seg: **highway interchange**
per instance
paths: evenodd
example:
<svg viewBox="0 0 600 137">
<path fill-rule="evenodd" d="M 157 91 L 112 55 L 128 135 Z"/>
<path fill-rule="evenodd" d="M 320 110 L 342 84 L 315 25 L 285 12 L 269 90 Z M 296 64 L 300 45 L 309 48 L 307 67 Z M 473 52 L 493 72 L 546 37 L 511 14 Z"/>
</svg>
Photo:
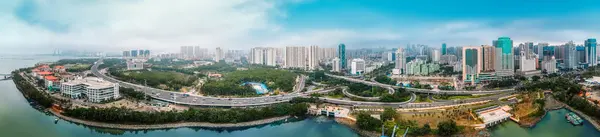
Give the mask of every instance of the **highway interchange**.
<svg viewBox="0 0 600 137">
<path fill-rule="evenodd" d="M 225 98 L 202 96 L 158 89 L 122 81 L 115 79 L 104 74 L 97 68 L 102 63 L 102 59 L 100 59 L 92 66 L 91 71 L 94 75 L 110 82 L 119 83 L 119 85 L 123 87 L 136 89 L 136 91 L 141 91 L 147 95 L 155 99 L 177 104 L 196 106 L 232 107 L 239 107 L 260 106 L 279 103 L 289 102 L 292 98 L 299 97 L 309 97 L 310 94 L 315 93 L 325 93 L 333 90 L 336 88 L 331 88 L 316 90 L 312 90 L 304 92 L 300 92 L 305 87 L 305 76 L 301 75 L 292 93 L 282 95 L 244 98 Z M 500 98 L 508 96 L 515 91 L 514 89 L 487 91 L 436 91 L 421 89 L 407 88 L 407 91 L 411 91 L 411 97 L 408 101 L 402 102 L 379 102 L 357 101 L 319 97 L 322 101 L 335 104 L 357 106 L 381 106 L 405 108 L 417 108 L 434 107 L 452 105 L 490 100 L 497 100 Z M 438 94 L 460 95 L 483 94 L 502 93 L 495 95 L 471 99 L 467 99 L 456 101 L 440 101 L 428 103 L 413 103 L 416 99 L 415 93 Z M 395 92 L 393 88 L 400 88 L 400 87 L 368 81 L 346 77 L 326 74 L 328 76 L 343 79 L 352 82 L 356 82 L 378 87 L 387 88 L 391 93 Z"/>
</svg>

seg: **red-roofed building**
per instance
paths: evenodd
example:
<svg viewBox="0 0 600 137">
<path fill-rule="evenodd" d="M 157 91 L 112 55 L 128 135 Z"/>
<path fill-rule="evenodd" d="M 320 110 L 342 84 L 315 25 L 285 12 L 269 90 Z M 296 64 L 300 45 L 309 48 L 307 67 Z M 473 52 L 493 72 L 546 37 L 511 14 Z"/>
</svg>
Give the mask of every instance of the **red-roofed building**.
<svg viewBox="0 0 600 137">
<path fill-rule="evenodd" d="M 54 71 L 57 72 L 61 73 L 66 72 L 66 70 L 64 66 L 54 66 Z"/>
<path fill-rule="evenodd" d="M 44 79 L 46 80 L 55 82 L 59 80 L 57 77 L 53 76 L 45 76 Z"/>
<path fill-rule="evenodd" d="M 46 87 L 51 91 L 56 91 L 60 89 L 60 83 L 59 78 L 58 78 L 54 76 L 44 76 L 44 82 Z"/>
</svg>

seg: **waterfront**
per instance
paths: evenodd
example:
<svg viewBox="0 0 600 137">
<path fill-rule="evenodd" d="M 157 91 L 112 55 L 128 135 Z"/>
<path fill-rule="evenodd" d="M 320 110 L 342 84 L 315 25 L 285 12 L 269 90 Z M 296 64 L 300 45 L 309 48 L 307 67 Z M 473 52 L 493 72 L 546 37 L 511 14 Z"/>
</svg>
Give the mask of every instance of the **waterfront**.
<svg viewBox="0 0 600 137">
<path fill-rule="evenodd" d="M 292 137 L 304 137 L 308 136 L 315 137 L 359 137 L 352 130 L 330 119 L 316 118 L 311 118 L 300 121 L 285 123 L 277 123 L 245 129 L 233 130 L 212 130 L 196 128 L 184 128 L 164 130 L 136 131 L 129 131 L 93 128 L 80 125 L 74 124 L 61 120 L 56 124 L 54 122 L 55 117 L 44 114 L 30 107 L 26 100 L 16 88 L 12 81 L 8 80 L 4 81 L 0 81 L 0 91 L 3 95 L 0 98 L 0 136 L 31 137 L 78 137 L 82 136 L 91 137 L 120 136 L 129 137 L 152 137 L 165 136 L 188 137 L 192 136 L 215 137 L 238 137 L 242 136 L 247 137 L 259 136 L 264 137 L 277 137 L 281 136 Z M 43 60 L 20 59 L 15 57 L 7 59 L 0 59 L 0 74 L 7 74 L 14 69 L 31 66 L 40 61 L 52 61 L 60 58 L 54 57 L 39 57 Z"/>
<path fill-rule="evenodd" d="M 589 121 L 585 121 L 582 126 L 574 126 L 565 119 L 565 114 L 570 111 L 566 109 L 558 109 L 560 110 L 549 111 L 545 117 L 533 128 L 522 128 L 517 124 L 511 121 L 493 127 L 491 132 L 493 137 L 568 137 L 600 137 L 600 132 L 593 127 Z"/>
</svg>

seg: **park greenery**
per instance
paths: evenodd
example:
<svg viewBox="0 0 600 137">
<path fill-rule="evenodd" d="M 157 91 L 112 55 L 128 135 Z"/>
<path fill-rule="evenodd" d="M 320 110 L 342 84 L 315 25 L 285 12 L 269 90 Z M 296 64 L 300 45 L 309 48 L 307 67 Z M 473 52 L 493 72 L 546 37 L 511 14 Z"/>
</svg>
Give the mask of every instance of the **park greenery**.
<svg viewBox="0 0 600 137">
<path fill-rule="evenodd" d="M 44 92 L 39 91 L 34 85 L 32 85 L 23 78 L 19 73 L 21 71 L 14 71 L 12 72 L 13 80 L 18 89 L 22 92 L 24 96 L 32 101 L 36 102 L 36 103 L 45 108 L 51 107 L 53 105 L 54 101 L 51 97 L 50 95 L 49 95 Z"/>
<path fill-rule="evenodd" d="M 488 84 L 483 87 L 490 89 L 501 88 L 506 88 L 514 86 L 520 82 L 515 79 L 508 78 L 510 79 L 504 79 L 493 81 L 492 81 Z M 539 80 L 539 77 L 538 78 Z"/>
<path fill-rule="evenodd" d="M 357 112 L 356 116 L 356 123 L 359 129 L 369 131 L 373 131 L 377 132 L 382 130 L 382 125 L 386 132 L 385 135 L 390 136 L 395 125 L 399 129 L 403 129 L 410 128 L 408 134 L 412 136 L 424 136 L 428 135 L 435 134 L 442 136 L 451 136 L 456 134 L 460 132 L 463 128 L 457 125 L 455 121 L 452 120 L 439 122 L 436 130 L 432 129 L 428 123 L 421 126 L 415 121 L 407 120 L 403 120 L 396 112 L 393 108 L 385 108 L 383 113 L 380 114 L 380 119 L 376 119 L 366 112 Z M 401 135 L 402 130 L 397 132 L 397 135 Z"/>
<path fill-rule="evenodd" d="M 392 79 L 387 76 L 383 75 L 382 75 L 375 77 L 375 79 L 374 80 L 380 83 L 391 85 L 396 85 L 397 83 L 397 81 Z"/>
<path fill-rule="evenodd" d="M 230 109 L 210 108 L 205 108 L 199 109 L 193 108 L 182 111 L 141 112 L 125 108 L 110 107 L 112 108 L 98 108 L 94 107 L 88 108 L 83 108 L 65 109 L 63 115 L 80 119 L 101 122 L 125 124 L 161 124 L 168 123 L 191 122 L 227 123 L 235 123 L 252 121 L 269 118 L 283 116 L 304 116 L 307 112 L 308 105 L 304 103 L 290 104 L 292 103 L 284 103 L 282 104 L 277 104 L 266 107 L 256 108 L 234 108 Z"/>
<path fill-rule="evenodd" d="M 202 93 L 209 95 L 236 95 L 249 96 L 256 95 L 256 92 L 248 85 L 244 85 L 245 82 L 253 82 L 264 83 L 271 90 L 288 91 L 292 91 L 295 83 L 296 74 L 285 70 L 281 70 L 260 68 L 241 71 L 236 71 L 224 74 L 223 78 L 219 80 L 210 80 L 205 83 L 202 88 Z"/>
<path fill-rule="evenodd" d="M 349 90 L 347 91 L 350 92 L 350 93 L 358 96 L 369 97 L 378 97 L 388 93 L 388 90 L 384 88 L 372 86 L 370 86 L 360 83 L 348 83 L 347 85 Z"/>
<path fill-rule="evenodd" d="M 445 121 L 438 123 L 438 127 L 437 131 L 438 135 L 443 136 L 450 136 L 455 134 L 459 132 L 460 130 L 460 128 L 456 125 L 455 121 L 449 120 L 451 121 Z"/>
<path fill-rule="evenodd" d="M 184 87 L 193 86 L 195 81 L 198 79 L 196 76 L 192 76 L 181 73 L 169 71 L 150 71 L 146 70 L 132 71 L 121 71 L 111 68 L 109 71 L 111 75 L 123 81 L 140 84 L 145 85 L 156 88 L 167 90 L 178 91 Z"/>
<path fill-rule="evenodd" d="M 131 88 L 121 87 L 119 87 L 119 93 L 125 98 L 136 101 L 140 101 L 142 100 L 149 99 L 149 97 L 145 97 L 147 96 L 142 92 L 138 92 Z"/>
</svg>

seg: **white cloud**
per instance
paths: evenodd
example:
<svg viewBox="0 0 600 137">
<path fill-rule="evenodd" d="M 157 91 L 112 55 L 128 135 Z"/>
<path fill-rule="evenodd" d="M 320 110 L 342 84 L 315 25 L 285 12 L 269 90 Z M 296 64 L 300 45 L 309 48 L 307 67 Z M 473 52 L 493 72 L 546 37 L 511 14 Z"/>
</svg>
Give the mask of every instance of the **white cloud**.
<svg viewBox="0 0 600 137">
<path fill-rule="evenodd" d="M 220 47 L 235 49 L 246 49 L 256 46 L 271 46 L 280 47 L 292 45 L 316 45 L 331 47 L 343 42 L 351 48 L 372 47 L 396 47 L 403 46 L 409 43 L 436 46 L 446 43 L 452 46 L 490 45 L 492 40 L 500 36 L 508 36 L 514 39 L 515 44 L 528 41 L 536 42 L 548 42 L 552 44 L 561 44 L 573 39 L 577 43 L 589 37 L 599 37 L 598 31 L 569 28 L 553 29 L 543 28 L 543 24 L 550 22 L 556 22 L 562 20 L 540 19 L 514 20 L 495 25 L 493 20 L 469 20 L 419 24 L 406 27 L 402 24 L 393 27 L 343 29 L 337 28 L 314 29 L 288 28 L 277 23 L 278 19 L 294 18 L 285 13 L 282 5 L 302 3 L 301 0 L 282 1 L 258 0 L 180 0 L 176 2 L 160 0 L 85 1 L 84 1 L 58 0 L 34 0 L 36 11 L 31 17 L 38 23 L 31 23 L 18 19 L 13 12 L 19 8 L 22 1 L 0 1 L 0 48 L 11 50 L 38 51 L 45 52 L 56 48 L 93 50 L 117 52 L 121 50 L 136 49 L 149 49 L 157 51 L 167 51 L 176 52 L 180 46 L 189 45 L 197 45 L 209 48 Z M 68 26 L 65 31 L 54 31 L 39 23 L 49 23 Z"/>
</svg>

